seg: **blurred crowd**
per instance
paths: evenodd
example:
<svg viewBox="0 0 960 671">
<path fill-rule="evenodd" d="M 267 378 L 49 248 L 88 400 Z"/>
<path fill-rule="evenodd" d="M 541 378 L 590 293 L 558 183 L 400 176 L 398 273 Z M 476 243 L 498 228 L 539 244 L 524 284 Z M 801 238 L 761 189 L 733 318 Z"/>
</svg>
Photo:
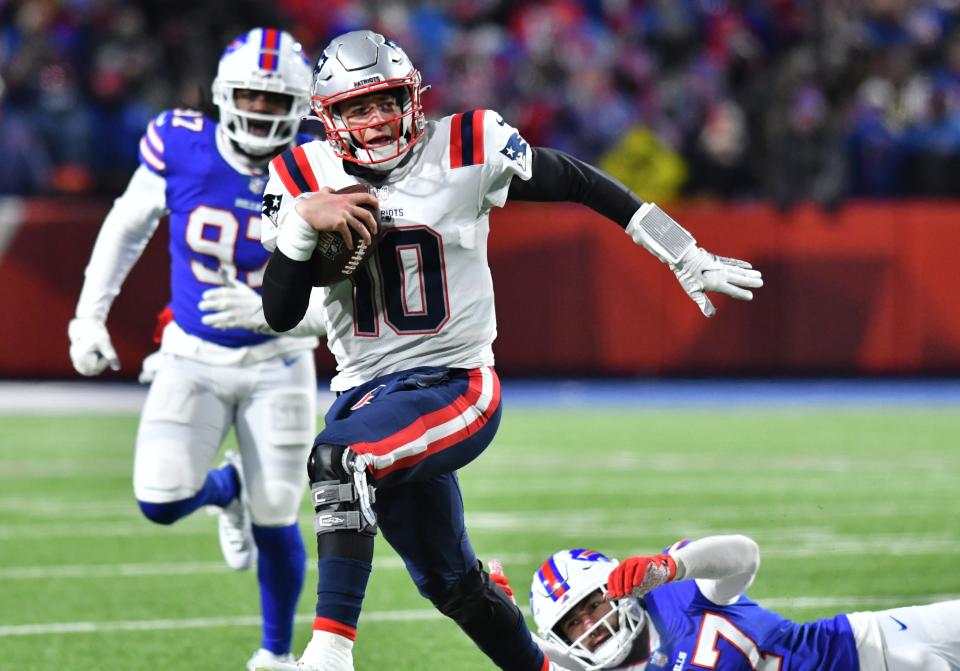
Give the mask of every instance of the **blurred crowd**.
<svg viewBox="0 0 960 671">
<path fill-rule="evenodd" d="M 432 87 L 424 99 L 431 117 L 474 108 L 495 108 L 533 144 L 559 148 L 604 167 L 646 199 L 668 200 L 679 197 L 769 198 L 785 208 L 805 199 L 833 208 L 849 197 L 960 196 L 960 25 L 960 0 L 437 0 L 429 2 L 330 0 L 140 0 L 0 0 L 0 193 L 117 193 L 136 165 L 136 146 L 148 120 L 168 106 L 209 107 L 209 90 L 220 51 L 231 38 L 258 24 L 290 29 L 314 59 L 332 35 L 365 26 L 383 32 L 403 45 Z"/>
</svg>

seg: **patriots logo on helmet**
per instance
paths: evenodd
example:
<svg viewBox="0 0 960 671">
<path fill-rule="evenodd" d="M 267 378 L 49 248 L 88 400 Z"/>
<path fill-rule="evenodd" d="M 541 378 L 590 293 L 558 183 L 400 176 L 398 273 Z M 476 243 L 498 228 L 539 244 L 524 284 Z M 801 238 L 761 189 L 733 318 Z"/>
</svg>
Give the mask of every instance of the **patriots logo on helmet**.
<svg viewBox="0 0 960 671">
<path fill-rule="evenodd" d="M 511 160 L 517 163 L 521 170 L 526 170 L 526 165 L 528 150 L 528 143 L 520 136 L 519 132 L 514 132 L 500 153 L 504 155 Z"/>
</svg>

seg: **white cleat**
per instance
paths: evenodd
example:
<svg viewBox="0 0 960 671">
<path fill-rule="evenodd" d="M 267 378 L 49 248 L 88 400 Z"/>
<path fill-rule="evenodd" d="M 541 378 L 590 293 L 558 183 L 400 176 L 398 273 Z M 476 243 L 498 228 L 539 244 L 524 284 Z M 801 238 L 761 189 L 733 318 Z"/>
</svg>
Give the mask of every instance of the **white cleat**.
<svg viewBox="0 0 960 671">
<path fill-rule="evenodd" d="M 353 641 L 347 638 L 331 633 L 320 631 L 313 631 L 313 635 L 296 667 L 297 671 L 354 671 L 352 655 Z"/>
<path fill-rule="evenodd" d="M 247 662 L 247 667 L 248 671 L 296 671 L 296 661 L 291 654 L 277 655 L 263 648 L 259 648 Z"/>
<path fill-rule="evenodd" d="M 250 569 L 256 561 L 257 551 L 252 532 L 249 510 L 246 500 L 245 483 L 239 454 L 231 450 L 225 453 L 225 462 L 235 468 L 240 482 L 240 491 L 238 496 L 226 506 L 219 510 L 218 520 L 219 538 L 222 552 L 227 565 L 234 570 L 243 571 Z"/>
</svg>

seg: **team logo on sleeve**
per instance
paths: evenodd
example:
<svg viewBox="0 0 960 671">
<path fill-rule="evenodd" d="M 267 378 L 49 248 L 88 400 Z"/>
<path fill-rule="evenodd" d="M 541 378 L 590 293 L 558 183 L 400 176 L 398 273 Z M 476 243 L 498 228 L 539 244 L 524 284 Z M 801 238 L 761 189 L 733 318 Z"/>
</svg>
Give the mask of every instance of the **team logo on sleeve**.
<svg viewBox="0 0 960 671">
<path fill-rule="evenodd" d="M 282 200 L 282 194 L 264 194 L 262 204 L 261 212 L 265 216 L 276 226 L 278 214 Z"/>
<path fill-rule="evenodd" d="M 266 177 L 258 176 L 253 176 L 248 183 L 248 187 L 250 192 L 258 196 L 262 194 L 267 182 Z"/>
<path fill-rule="evenodd" d="M 516 163 L 522 171 L 526 171 L 526 166 L 528 150 L 528 145 L 526 141 L 522 139 L 519 132 L 514 132 L 500 153 Z"/>
</svg>

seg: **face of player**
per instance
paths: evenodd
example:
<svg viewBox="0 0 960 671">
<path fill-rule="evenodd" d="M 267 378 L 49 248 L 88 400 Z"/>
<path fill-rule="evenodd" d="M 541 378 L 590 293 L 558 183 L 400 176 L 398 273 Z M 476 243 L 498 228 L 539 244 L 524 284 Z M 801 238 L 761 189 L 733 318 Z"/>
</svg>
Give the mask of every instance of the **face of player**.
<svg viewBox="0 0 960 671">
<path fill-rule="evenodd" d="M 613 610 L 611 602 L 604 600 L 601 590 L 597 590 L 584 599 L 562 618 L 557 627 L 562 636 L 569 642 L 575 641 Z M 592 653 L 596 649 L 611 636 L 610 630 L 605 626 L 599 626 L 591 632 L 581 644 Z M 619 621 L 615 619 L 610 623 L 614 630 L 619 629 Z"/>
<path fill-rule="evenodd" d="M 394 94 L 381 92 L 352 98 L 340 104 L 339 113 L 349 128 L 360 128 L 350 134 L 360 146 L 370 149 L 379 149 L 397 142 L 400 132 L 400 119 L 402 110 Z"/>
<path fill-rule="evenodd" d="M 293 96 L 272 92 L 248 89 L 236 89 L 234 93 L 234 102 L 237 108 L 242 111 L 271 115 L 285 115 L 290 111 L 293 101 Z M 270 131 L 272 122 L 264 120 L 249 120 L 248 125 L 248 131 L 253 135 L 266 136 Z"/>
</svg>

